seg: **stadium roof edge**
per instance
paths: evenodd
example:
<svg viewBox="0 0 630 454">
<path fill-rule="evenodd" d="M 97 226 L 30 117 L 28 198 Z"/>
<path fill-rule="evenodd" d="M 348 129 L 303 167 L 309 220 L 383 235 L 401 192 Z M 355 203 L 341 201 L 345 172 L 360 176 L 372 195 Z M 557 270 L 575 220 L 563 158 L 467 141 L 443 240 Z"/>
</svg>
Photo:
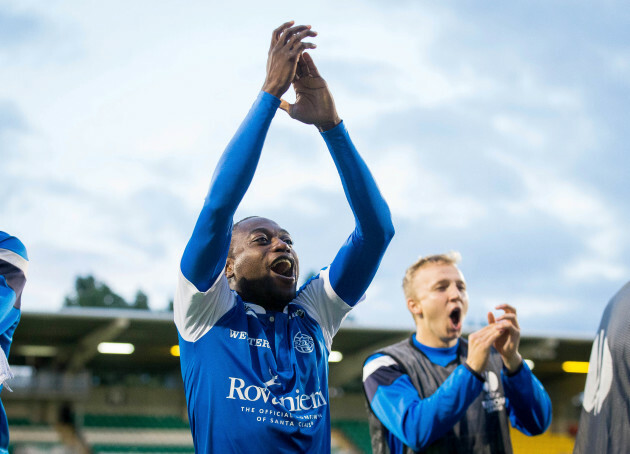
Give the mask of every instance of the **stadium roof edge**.
<svg viewBox="0 0 630 454">
<path fill-rule="evenodd" d="M 101 318 L 105 319 L 118 318 L 125 318 L 135 320 L 164 320 L 173 321 L 173 313 L 169 311 L 153 311 L 140 309 L 108 308 L 64 308 L 57 311 L 36 311 L 22 310 L 22 314 L 30 316 L 66 316 L 70 318 Z"/>
<path fill-rule="evenodd" d="M 22 310 L 23 314 L 39 317 L 52 316 L 63 316 L 71 318 L 111 319 L 116 318 L 124 318 L 132 320 L 161 321 L 173 322 L 173 313 L 169 311 L 155 311 L 138 309 L 82 307 L 73 307 L 71 308 L 63 308 L 57 311 L 34 311 Z M 592 332 L 577 332 L 565 331 L 559 332 L 537 331 L 522 331 L 520 335 L 530 338 L 546 338 L 568 340 L 593 340 L 596 335 Z M 406 333 L 410 333 L 414 331 L 413 326 L 402 327 L 386 326 L 360 325 L 355 322 L 347 323 L 342 324 L 341 329 L 345 331 L 363 331 L 368 330 L 380 332 L 398 332 L 402 335 Z M 469 334 L 479 328 L 471 327 L 465 327 L 464 334 Z"/>
</svg>

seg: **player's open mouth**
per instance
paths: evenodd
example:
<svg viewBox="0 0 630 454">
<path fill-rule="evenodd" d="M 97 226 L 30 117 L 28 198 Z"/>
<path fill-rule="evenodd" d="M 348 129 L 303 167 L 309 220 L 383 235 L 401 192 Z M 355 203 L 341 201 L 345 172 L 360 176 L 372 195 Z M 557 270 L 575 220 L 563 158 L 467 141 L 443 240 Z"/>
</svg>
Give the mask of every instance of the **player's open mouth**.
<svg viewBox="0 0 630 454">
<path fill-rule="evenodd" d="M 270 268 L 275 273 L 287 278 L 294 278 L 294 263 L 293 259 L 286 257 L 280 257 L 273 262 Z"/>
<path fill-rule="evenodd" d="M 458 308 L 455 308 L 450 312 L 449 317 L 452 322 L 454 328 L 459 329 L 461 323 L 462 313 L 461 308 L 457 307 Z"/>
</svg>

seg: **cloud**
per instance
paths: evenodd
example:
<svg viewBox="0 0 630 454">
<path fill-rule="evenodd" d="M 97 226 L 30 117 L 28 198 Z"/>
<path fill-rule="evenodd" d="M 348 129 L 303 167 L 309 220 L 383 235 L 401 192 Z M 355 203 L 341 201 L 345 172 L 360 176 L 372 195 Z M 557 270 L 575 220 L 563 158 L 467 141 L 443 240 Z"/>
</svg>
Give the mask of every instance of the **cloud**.
<svg viewBox="0 0 630 454">
<path fill-rule="evenodd" d="M 533 168 L 525 163 L 503 155 L 494 156 L 520 178 L 526 189 L 524 196 L 518 203 L 510 204 L 509 209 L 527 215 L 536 215 L 541 212 L 561 223 L 564 230 L 576 232 L 583 237 L 582 247 L 575 250 L 576 256 L 565 268 L 564 276 L 574 281 L 583 279 L 588 275 L 590 279 L 612 278 L 619 279 L 623 274 L 630 275 L 630 269 L 620 261 L 625 258 L 624 252 L 629 245 L 621 223 L 614 210 L 594 191 L 583 185 L 572 182 L 570 177 L 556 173 L 549 169 Z"/>
<path fill-rule="evenodd" d="M 28 125 L 23 115 L 13 101 L 0 99 L 0 159 L 4 165 L 3 174 L 6 179 L 11 172 L 7 169 L 13 160 L 19 154 L 16 143 L 17 137 L 21 134 L 25 134 L 28 130 Z"/>
<path fill-rule="evenodd" d="M 37 15 L 9 10 L 5 7 L 0 7 L 0 47 L 5 52 L 9 49 L 26 45 L 35 41 L 41 37 L 42 30 L 44 26 L 42 21 Z"/>
<path fill-rule="evenodd" d="M 26 129 L 26 122 L 19 110 L 16 106 L 14 102 L 7 100 L 0 100 L 0 135 L 4 134 L 7 131 L 18 131 Z"/>
<path fill-rule="evenodd" d="M 320 33 L 313 57 L 332 89 L 340 114 L 393 210 L 397 232 L 364 306 L 357 311 L 358 321 L 411 326 L 399 287 L 403 271 L 420 254 L 459 249 L 475 303 L 471 316 L 483 318 L 484 301 L 510 300 L 526 306 L 522 313 L 524 326 L 536 326 L 538 313 L 552 324 L 571 322 L 582 329 L 596 323 L 594 314 L 630 273 L 626 179 L 629 165 L 627 113 L 630 28 L 616 1 L 599 4 L 536 1 L 529 5 L 463 4 L 457 7 L 427 2 L 325 4 L 318 12 L 297 3 L 224 5 L 193 2 L 183 9 L 166 3 L 85 3 L 63 1 L 0 9 L 0 59 L 6 67 L 0 92 L 0 151 L 3 175 L 1 215 L 3 226 L 21 235 L 37 259 L 30 284 L 34 305 L 59 301 L 77 273 L 92 272 L 130 299 L 139 287 L 149 292 L 152 306 L 161 307 L 172 293 L 178 261 L 204 199 L 216 162 L 258 92 L 263 80 L 269 33 L 287 14 L 299 21 L 309 20 Z M 333 164 L 318 132 L 278 112 L 268 136 L 258 171 L 236 217 L 252 214 L 268 215 L 292 232 L 306 272 L 327 265 L 352 229 L 353 220 Z"/>
<path fill-rule="evenodd" d="M 453 190 L 452 180 L 443 176 L 439 171 L 427 168 L 422 159 L 414 150 L 390 148 L 387 152 L 382 154 L 380 158 L 374 161 L 375 174 L 382 187 L 387 200 L 390 200 L 390 208 L 395 216 L 400 219 L 419 221 L 425 221 L 436 227 L 467 228 L 477 220 L 487 215 L 487 209 L 484 203 L 466 193 Z"/>
<path fill-rule="evenodd" d="M 36 5 L 28 5 L 24 2 L 19 5 L 15 4 L 11 7 L 0 6 L 0 61 L 5 68 L 18 68 L 31 69 L 51 64 L 66 63 L 77 58 L 81 53 L 81 41 L 70 16 L 56 17 L 54 4 Z"/>
</svg>

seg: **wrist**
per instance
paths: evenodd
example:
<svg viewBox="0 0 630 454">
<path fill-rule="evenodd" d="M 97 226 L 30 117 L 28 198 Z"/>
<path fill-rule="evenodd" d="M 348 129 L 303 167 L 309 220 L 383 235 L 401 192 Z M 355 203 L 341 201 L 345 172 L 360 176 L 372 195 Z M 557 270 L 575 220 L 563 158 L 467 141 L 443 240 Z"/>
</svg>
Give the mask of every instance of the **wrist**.
<svg viewBox="0 0 630 454">
<path fill-rule="evenodd" d="M 266 82 L 263 86 L 261 90 L 279 99 L 280 99 L 286 90 L 282 90 L 282 88 L 277 86 L 278 85 L 269 84 Z"/>
<path fill-rule="evenodd" d="M 518 352 L 508 358 L 502 358 L 503 360 L 504 365 L 509 372 L 512 373 L 517 371 L 521 365 L 523 361 L 522 357 Z"/>
<path fill-rule="evenodd" d="M 464 364 L 469 370 L 474 372 L 480 375 L 482 374 L 485 367 L 485 365 L 483 364 L 479 364 L 475 361 L 470 361 L 470 357 Z"/>
<path fill-rule="evenodd" d="M 341 119 L 337 116 L 334 120 L 329 121 L 315 124 L 315 125 L 319 131 L 320 132 L 325 132 L 330 130 L 334 128 L 340 124 L 341 123 Z"/>
<path fill-rule="evenodd" d="M 466 362 L 465 361 L 464 366 L 474 377 L 483 382 L 485 381 L 485 379 L 481 373 L 474 369 Z"/>
</svg>

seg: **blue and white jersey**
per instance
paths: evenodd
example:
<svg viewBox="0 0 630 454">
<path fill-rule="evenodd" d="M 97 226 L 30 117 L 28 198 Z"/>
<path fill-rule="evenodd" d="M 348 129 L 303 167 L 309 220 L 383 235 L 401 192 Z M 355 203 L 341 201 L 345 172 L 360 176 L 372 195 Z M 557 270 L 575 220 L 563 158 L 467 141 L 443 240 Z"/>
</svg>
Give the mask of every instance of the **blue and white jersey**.
<svg viewBox="0 0 630 454">
<path fill-rule="evenodd" d="M 1 373 L 8 367 L 7 359 L 9 354 L 14 332 L 20 320 L 21 297 L 24 286 L 26 282 L 28 266 L 28 257 L 24 245 L 16 238 L 0 230 L 0 357 L 0 372 L 2 382 L 11 375 Z M 8 453 L 9 439 L 8 421 L 4 408 L 0 401 L 0 454 Z M 0 383 L 0 391 L 5 386 Z"/>
<path fill-rule="evenodd" d="M 296 297 L 282 312 L 267 312 L 259 306 L 245 302 L 229 287 L 225 275 L 221 274 L 212 287 L 205 293 L 200 292 L 181 274 L 174 307 L 176 324 L 179 332 L 182 375 L 187 383 L 186 394 L 188 406 L 194 413 L 191 426 L 197 452 L 260 452 L 255 446 L 268 446 L 276 452 L 330 452 L 328 378 L 328 360 L 332 339 L 351 307 L 341 300 L 331 288 L 326 268 L 301 288 Z"/>
<path fill-rule="evenodd" d="M 208 195 L 181 260 L 178 286 L 174 301 L 174 316 L 180 339 L 180 358 L 192 434 L 197 453 L 330 453 L 330 428 L 328 386 L 328 358 L 333 338 L 345 316 L 362 297 L 373 278 L 394 232 L 389 209 L 363 160 L 352 143 L 343 123 L 322 134 L 340 176 L 344 191 L 355 218 L 355 228 L 340 247 L 331 264 L 299 289 L 294 299 L 280 312 L 268 312 L 259 306 L 245 301 L 229 287 L 224 271 L 230 243 L 234 214 L 253 177 L 270 123 L 281 100 L 262 91 L 222 156 L 213 177 Z"/>
</svg>

